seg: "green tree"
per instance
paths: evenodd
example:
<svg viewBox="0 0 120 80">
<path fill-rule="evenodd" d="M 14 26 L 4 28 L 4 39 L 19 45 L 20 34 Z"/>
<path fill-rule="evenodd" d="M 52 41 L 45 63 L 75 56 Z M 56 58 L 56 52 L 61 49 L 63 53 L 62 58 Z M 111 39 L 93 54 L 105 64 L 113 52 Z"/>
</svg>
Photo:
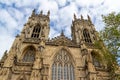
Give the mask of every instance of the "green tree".
<svg viewBox="0 0 120 80">
<path fill-rule="evenodd" d="M 103 16 L 102 15 L 103 21 L 105 24 L 105 28 L 104 29 L 100 31 L 100 36 L 106 46 L 106 49 L 105 54 L 106 52 L 109 53 L 104 55 L 108 58 L 106 58 L 108 61 L 108 67 L 113 70 L 110 72 L 112 72 L 112 76 L 114 76 L 113 73 L 114 75 L 117 68 L 116 66 L 119 64 L 120 64 L 120 13 L 117 14 L 113 12 L 107 15 Z"/>
</svg>

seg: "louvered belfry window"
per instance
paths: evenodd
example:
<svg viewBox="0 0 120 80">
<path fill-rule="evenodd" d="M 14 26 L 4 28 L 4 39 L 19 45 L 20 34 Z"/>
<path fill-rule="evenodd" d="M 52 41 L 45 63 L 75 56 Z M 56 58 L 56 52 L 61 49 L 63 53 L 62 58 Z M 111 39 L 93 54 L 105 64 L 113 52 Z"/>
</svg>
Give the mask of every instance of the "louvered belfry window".
<svg viewBox="0 0 120 80">
<path fill-rule="evenodd" d="M 87 29 L 84 29 L 83 31 L 84 41 L 88 43 L 92 43 L 89 32 Z"/>
<path fill-rule="evenodd" d="M 31 37 L 34 38 L 39 38 L 39 35 L 41 30 L 40 25 L 39 27 L 38 25 L 34 27 L 33 32 Z"/>
</svg>

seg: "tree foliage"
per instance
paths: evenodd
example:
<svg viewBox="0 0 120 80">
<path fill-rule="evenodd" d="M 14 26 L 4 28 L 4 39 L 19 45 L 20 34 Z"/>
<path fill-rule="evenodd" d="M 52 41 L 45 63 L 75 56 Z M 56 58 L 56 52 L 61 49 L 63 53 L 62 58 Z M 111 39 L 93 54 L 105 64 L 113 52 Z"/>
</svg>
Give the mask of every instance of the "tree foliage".
<svg viewBox="0 0 120 80">
<path fill-rule="evenodd" d="M 100 35 L 105 44 L 109 50 L 109 51 L 115 55 L 117 56 L 115 57 L 119 57 L 120 55 L 120 13 L 116 14 L 114 12 L 112 13 L 108 14 L 110 15 L 104 16 L 103 15 L 103 20 L 105 24 L 105 26 L 104 31 L 103 29 L 100 33 Z"/>
<path fill-rule="evenodd" d="M 120 58 L 120 13 L 117 14 L 113 12 L 105 16 L 102 16 L 103 20 L 103 21 L 105 24 L 105 28 L 104 29 L 100 31 L 100 36 L 106 46 L 106 48 L 104 52 L 105 54 L 103 55 L 107 57 L 106 58 L 108 62 L 108 67 L 112 70 L 110 71 L 114 74 L 117 68 L 117 65 L 120 64 L 120 60 L 119 62 Z"/>
</svg>

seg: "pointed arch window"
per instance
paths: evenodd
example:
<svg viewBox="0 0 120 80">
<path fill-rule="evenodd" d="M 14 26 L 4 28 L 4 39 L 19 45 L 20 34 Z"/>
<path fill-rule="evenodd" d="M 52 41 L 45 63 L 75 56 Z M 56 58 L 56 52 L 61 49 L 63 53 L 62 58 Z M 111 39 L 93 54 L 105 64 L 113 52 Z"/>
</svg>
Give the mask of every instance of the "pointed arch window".
<svg viewBox="0 0 120 80">
<path fill-rule="evenodd" d="M 100 63 L 98 59 L 97 59 L 95 55 L 92 56 L 93 60 L 93 63 L 95 67 L 100 67 Z"/>
<path fill-rule="evenodd" d="M 92 43 L 89 32 L 87 29 L 84 29 L 83 31 L 84 41 L 88 43 Z"/>
<path fill-rule="evenodd" d="M 32 35 L 31 37 L 34 38 L 39 38 L 40 30 L 41 32 L 41 28 L 38 24 L 37 26 L 35 26 L 33 30 Z"/>
<path fill-rule="evenodd" d="M 70 56 L 69 56 L 67 51 L 63 49 L 59 51 L 54 60 L 54 62 L 52 66 L 52 80 L 74 80 L 74 69 Z"/>
<path fill-rule="evenodd" d="M 35 58 L 35 49 L 32 47 L 28 47 L 26 51 L 25 49 L 24 57 L 23 58 L 23 62 L 34 62 Z"/>
<path fill-rule="evenodd" d="M 94 66 L 96 67 L 100 67 L 101 66 L 100 62 L 98 58 L 101 56 L 97 55 L 97 53 L 93 52 L 91 52 L 92 56 L 92 61 Z"/>
</svg>

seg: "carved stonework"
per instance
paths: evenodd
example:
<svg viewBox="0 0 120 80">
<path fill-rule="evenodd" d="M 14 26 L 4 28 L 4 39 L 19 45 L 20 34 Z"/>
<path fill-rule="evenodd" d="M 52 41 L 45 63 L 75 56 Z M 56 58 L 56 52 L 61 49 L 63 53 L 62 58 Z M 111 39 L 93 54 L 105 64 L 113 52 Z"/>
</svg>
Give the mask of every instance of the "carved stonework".
<svg viewBox="0 0 120 80">
<path fill-rule="evenodd" d="M 24 72 L 22 72 L 16 80 L 27 80 L 27 79 Z"/>
<path fill-rule="evenodd" d="M 92 56 L 93 51 L 99 51 L 96 53 L 100 55 L 101 59 L 103 55 L 99 52 L 103 52 L 96 49 L 93 43 L 100 39 L 99 38 L 96 33 L 97 33 L 91 20 L 89 16 L 88 15 L 88 19 L 84 19 L 82 15 L 81 14 L 81 18 L 77 18 L 77 17 L 74 13 L 74 20 L 72 21 L 71 30 L 71 39 L 65 36 L 62 30 L 61 35 L 51 39 L 49 39 L 50 24 L 50 20 L 49 15 L 50 17 L 50 11 L 48 11 L 46 15 L 44 15 L 42 10 L 39 14 L 36 14 L 36 10 L 33 10 L 33 11 L 27 22 L 24 26 L 23 29 L 19 35 L 20 36 L 16 36 L 16 38 L 9 52 L 5 52 L 0 62 L 0 80 L 110 80 L 109 73 L 107 69 L 106 70 L 107 65 L 105 64 L 100 63 L 101 65 L 105 67 L 106 68 L 99 68 L 101 67 L 96 68 L 96 66 L 94 63 L 97 56 L 96 55 Z"/>
<path fill-rule="evenodd" d="M 29 38 L 29 36 L 31 29 L 30 27 L 26 27 L 25 32 L 25 38 Z"/>
<path fill-rule="evenodd" d="M 41 80 L 41 78 L 40 71 L 38 70 L 33 70 L 31 74 L 30 80 Z"/>
<path fill-rule="evenodd" d="M 77 47 L 80 47 L 80 45 L 78 45 L 73 42 L 71 42 L 73 41 L 68 38 L 64 36 L 66 35 L 61 35 L 59 36 L 47 41 L 46 44 L 49 45 L 62 46 Z"/>
<path fill-rule="evenodd" d="M 23 42 L 26 43 L 34 43 L 38 44 L 40 41 L 40 39 L 38 38 L 25 38 Z"/>
</svg>

